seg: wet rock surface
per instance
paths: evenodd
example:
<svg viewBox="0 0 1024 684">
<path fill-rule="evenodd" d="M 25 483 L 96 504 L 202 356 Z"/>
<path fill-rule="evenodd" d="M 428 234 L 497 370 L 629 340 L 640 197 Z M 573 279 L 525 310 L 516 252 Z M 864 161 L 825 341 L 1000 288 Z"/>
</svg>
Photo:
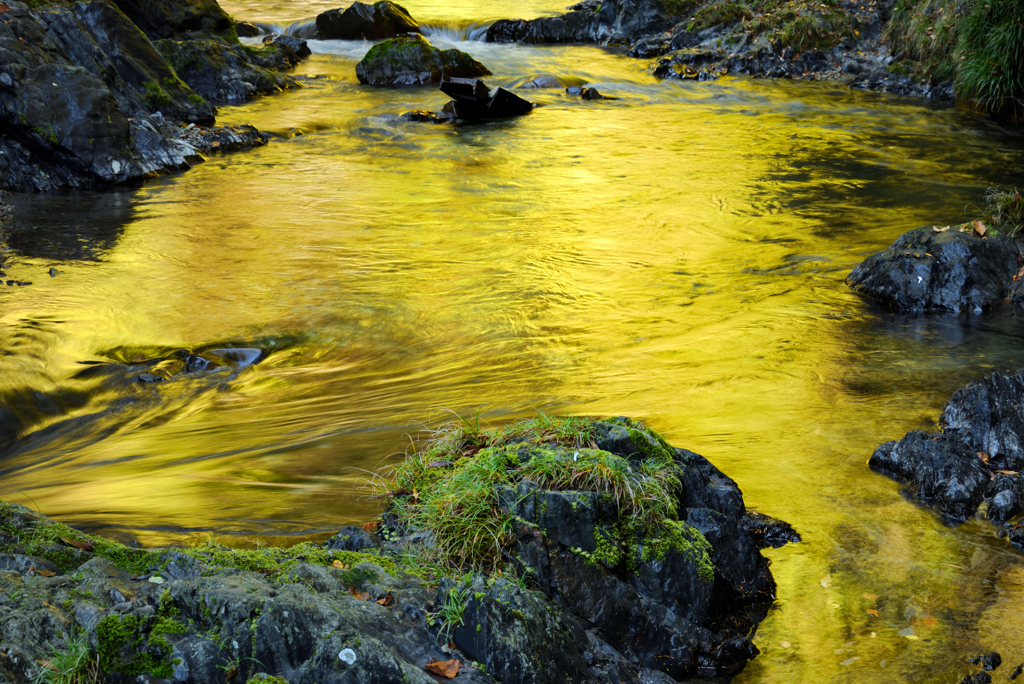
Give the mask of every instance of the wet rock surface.
<svg viewBox="0 0 1024 684">
<path fill-rule="evenodd" d="M 595 544 L 605 526 L 625 523 L 623 513 L 597 492 L 551 490 L 523 480 L 507 501 L 518 514 L 511 559 L 521 572 L 428 577 L 408 573 L 388 549 L 422 550 L 430 539 L 405 537 L 385 522 L 378 534 L 359 527 L 345 527 L 321 545 L 305 542 L 288 549 L 232 550 L 212 542 L 192 548 L 134 549 L 81 533 L 16 504 L 0 503 L 0 633 L 4 633 L 0 663 L 6 682 L 32 682 L 49 647 L 70 648 L 75 640 L 96 654 L 107 681 L 216 682 L 232 671 L 235 682 L 266 672 L 292 682 L 433 682 L 426 665 L 455 659 L 461 665 L 453 682 L 666 682 L 695 676 L 709 678 L 732 674 L 758 653 L 749 637 L 773 600 L 774 583 L 750 525 L 793 531 L 784 524 L 746 511 L 736 484 L 699 455 L 671 448 L 633 422 L 606 422 L 606 440 L 639 468 L 650 458 L 672 459 L 686 479 L 678 500 L 681 529 L 699 546 L 667 544 L 654 554 L 648 537 L 628 557 L 612 558 Z"/>
<path fill-rule="evenodd" d="M 941 433 L 910 432 L 904 438 L 881 445 L 868 460 L 871 468 L 906 483 L 911 495 L 938 509 L 952 521 L 959 521 L 974 516 L 984 501 L 986 516 L 1009 535 L 1011 543 L 1024 551 L 1024 534 L 1013 524 L 1021 511 L 1024 492 L 1020 475 L 1024 466 L 1024 371 L 1013 375 L 995 374 L 957 390 L 945 407 L 940 419 Z"/>
<path fill-rule="evenodd" d="M 492 91 L 482 80 L 465 78 L 445 78 L 440 85 L 441 91 L 453 98 L 444 108 L 444 113 L 454 118 L 467 121 L 502 119 L 523 115 L 532 111 L 534 104 L 503 88 L 496 88 Z"/>
<path fill-rule="evenodd" d="M 441 50 L 431 45 L 427 39 L 417 34 L 413 34 L 383 41 L 373 46 L 356 66 L 356 74 L 361 84 L 377 86 L 423 86 L 439 84 L 443 77 L 469 78 L 491 74 L 486 67 L 466 53 L 455 49 Z"/>
<path fill-rule="evenodd" d="M 368 4 L 357 1 L 345 9 L 331 9 L 316 16 L 317 32 L 319 39 L 374 40 L 393 38 L 404 34 L 419 33 L 419 26 L 404 7 L 388 0 L 382 0 L 373 4 Z"/>
<path fill-rule="evenodd" d="M 205 99 L 236 99 L 294 84 L 289 77 L 275 72 L 298 62 L 294 50 L 275 45 L 259 50 L 242 47 L 232 35 L 230 18 L 214 3 L 200 3 L 189 0 L 162 0 L 156 3 L 115 3 L 101 0 L 64 5 L 48 5 L 37 10 L 15 1 L 0 19 L 0 187 L 23 191 L 89 188 L 136 181 L 158 174 L 184 169 L 199 159 L 174 135 L 167 135 L 151 118 L 179 126 L 214 123 L 215 110 Z M 172 67 L 165 54 L 176 60 Z"/>
<path fill-rule="evenodd" d="M 662 0 L 611 0 L 599 3 L 589 0 L 571 6 L 568 13 L 555 17 L 547 17 L 530 20 L 513 19 L 496 21 L 487 31 L 486 38 L 488 42 L 508 43 L 513 42 L 530 44 L 587 43 L 616 44 L 635 41 L 643 37 L 668 30 L 671 26 Z"/>
<path fill-rule="evenodd" d="M 1016 279 L 1021 267 L 1021 252 L 1015 241 L 1003 236 L 981 237 L 973 233 L 961 232 L 955 227 L 922 227 L 901 235 L 889 248 L 869 257 L 852 271 L 846 281 L 850 287 L 895 311 L 914 312 L 979 312 L 1005 300 L 1020 301 L 1021 283 Z"/>
</svg>

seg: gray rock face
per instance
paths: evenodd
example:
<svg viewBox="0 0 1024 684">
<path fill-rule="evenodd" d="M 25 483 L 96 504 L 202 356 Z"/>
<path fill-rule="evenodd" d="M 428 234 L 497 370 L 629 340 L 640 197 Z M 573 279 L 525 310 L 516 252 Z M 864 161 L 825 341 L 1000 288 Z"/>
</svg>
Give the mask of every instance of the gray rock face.
<svg viewBox="0 0 1024 684">
<path fill-rule="evenodd" d="M 116 4 L 125 15 L 149 37 L 154 40 L 168 38 L 184 32 L 206 30 L 223 31 L 231 28 L 233 23 L 230 17 L 217 3 L 206 0 L 115 0 Z"/>
<path fill-rule="evenodd" d="M 469 55 L 456 49 L 441 50 L 431 45 L 427 39 L 417 34 L 382 41 L 373 46 L 356 66 L 356 74 L 360 83 L 377 86 L 417 86 L 436 85 L 445 77 L 471 78 L 491 74 L 489 70 Z"/>
<path fill-rule="evenodd" d="M 64 6 L 52 4 L 38 11 L 16 6 L 3 14 L 0 28 L 0 187 L 26 191 L 83 188 L 134 181 L 156 174 L 182 169 L 201 158 L 194 148 L 144 117 L 159 113 L 158 121 L 211 124 L 216 111 L 176 73 L 147 37 L 119 8 L 107 0 L 94 0 Z M 279 49 L 269 48 L 266 55 L 257 50 L 245 71 L 238 60 L 208 61 L 200 86 L 215 81 L 221 89 L 210 88 L 211 95 L 254 90 L 263 84 L 252 72 L 265 77 L 267 93 L 291 82 L 287 77 L 262 72 L 292 64 Z M 162 23 L 179 27 L 221 25 L 208 18 L 224 13 L 214 2 L 200 5 L 187 0 L 166 0 L 143 8 L 124 5 L 132 13 L 151 18 L 176 7 L 183 15 L 195 9 L 204 19 Z M 222 50 L 248 57 L 240 45 Z M 252 66 L 251 61 L 263 62 L 269 66 Z"/>
<path fill-rule="evenodd" d="M 981 238 L 973 234 L 958 232 L 955 227 L 939 233 L 930 227 L 922 227 L 902 235 L 887 249 L 869 257 L 852 271 L 845 281 L 852 289 L 878 301 L 892 310 L 911 312 L 980 312 L 1009 297 L 1020 265 L 1017 245 L 1011 239 L 1002 237 Z"/>
<path fill-rule="evenodd" d="M 645 36 L 666 31 L 670 26 L 662 0 L 610 0 L 602 3 L 584 2 L 569 8 L 573 11 L 557 17 L 547 17 L 530 20 L 513 19 L 496 21 L 488 30 L 486 37 L 487 42 L 515 42 L 531 44 L 568 43 L 590 43 L 613 44 L 638 40 Z"/>
<path fill-rule="evenodd" d="M 996 524 L 1007 524 L 1024 506 L 1020 474 L 1024 462 L 1024 371 L 1013 375 L 996 374 L 957 390 L 945 406 L 940 421 L 942 432 L 934 435 L 914 430 L 901 439 L 881 445 L 869 459 L 869 467 L 906 483 L 912 495 L 934 506 L 954 520 L 963 520 L 974 515 L 983 501 L 988 503 L 987 516 Z"/>
<path fill-rule="evenodd" d="M 419 33 L 418 25 L 405 8 L 389 0 L 382 0 L 373 4 L 368 4 L 356 1 L 346 9 L 333 9 L 319 14 L 316 19 L 318 37 L 322 39 L 377 40 L 391 38 L 410 33 Z"/>
</svg>

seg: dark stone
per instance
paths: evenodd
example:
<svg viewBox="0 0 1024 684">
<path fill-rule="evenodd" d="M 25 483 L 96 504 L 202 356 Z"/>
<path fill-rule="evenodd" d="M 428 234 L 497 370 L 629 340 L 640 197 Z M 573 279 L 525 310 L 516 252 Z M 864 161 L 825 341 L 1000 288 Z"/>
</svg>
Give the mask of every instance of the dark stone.
<svg viewBox="0 0 1024 684">
<path fill-rule="evenodd" d="M 534 104 L 503 88 L 499 87 L 495 91 L 490 100 L 487 106 L 486 118 L 498 119 L 519 116 L 530 112 L 533 108 Z"/>
<path fill-rule="evenodd" d="M 20 575 L 27 574 L 31 571 L 41 570 L 57 574 L 60 572 L 57 566 L 41 557 L 28 555 L 18 554 L 0 553 L 0 573 L 15 573 Z"/>
<path fill-rule="evenodd" d="M 278 48 L 285 54 L 290 66 L 294 66 L 313 53 L 308 46 L 307 41 L 297 37 L 284 34 L 274 34 L 265 37 L 263 41 L 264 45 Z"/>
<path fill-rule="evenodd" d="M 469 100 L 481 103 L 486 103 L 489 97 L 490 90 L 481 79 L 465 78 L 443 78 L 440 84 L 440 90 L 444 93 L 458 100 Z"/>
<path fill-rule="evenodd" d="M 576 86 L 572 86 L 566 89 L 566 92 L 571 95 L 578 96 L 585 100 L 613 100 L 618 98 L 603 96 L 596 88 Z"/>
<path fill-rule="evenodd" d="M 788 543 L 797 543 L 801 541 L 801 537 L 789 523 L 771 517 L 754 511 L 749 511 L 740 521 L 741 526 L 747 531 L 753 541 L 760 548 L 770 547 L 778 548 Z"/>
<path fill-rule="evenodd" d="M 1019 297 L 1019 283 L 1014 286 L 1013 279 L 1019 268 L 1017 248 L 1013 240 L 999 236 L 986 238 L 958 231 L 955 227 L 937 233 L 930 227 L 923 227 L 901 235 L 889 248 L 868 258 L 851 272 L 846 281 L 851 288 L 881 303 L 891 310 L 913 312 L 980 312 L 1009 297 L 1012 286 L 1014 299 Z"/>
<path fill-rule="evenodd" d="M 296 61 L 294 51 L 289 47 L 274 49 L 255 50 L 213 34 L 205 34 L 184 40 L 158 40 L 154 44 L 172 66 L 179 77 L 187 83 L 194 91 L 207 100 L 236 102 L 250 99 L 255 95 L 272 93 L 297 86 L 297 82 L 289 76 L 277 71 L 291 67 Z"/>
<path fill-rule="evenodd" d="M 912 431 L 902 439 L 881 445 L 872 455 L 868 463 L 871 468 L 907 483 L 914 497 L 928 501 L 953 519 L 963 520 L 974 514 L 982 500 L 990 478 L 989 471 L 973 449 L 955 436 L 927 434 L 921 431 Z"/>
<path fill-rule="evenodd" d="M 240 37 L 255 37 L 263 34 L 263 32 L 254 24 L 247 22 L 236 22 L 235 26 L 236 34 Z"/>
<path fill-rule="evenodd" d="M 993 651 L 979 657 L 978 662 L 982 666 L 983 670 L 990 671 L 995 669 L 1002 664 L 1002 660 L 1001 655 L 997 652 Z"/>
<path fill-rule="evenodd" d="M 419 26 L 411 17 L 405 8 L 389 0 L 382 0 L 371 5 L 356 1 L 346 9 L 334 9 L 319 14 L 316 19 L 318 37 L 322 39 L 370 40 L 387 39 L 410 33 L 419 33 Z"/>
<path fill-rule="evenodd" d="M 323 548 L 358 552 L 370 549 L 379 549 L 383 544 L 382 540 L 371 532 L 356 526 L 344 526 L 337 533 L 324 542 Z"/>
<path fill-rule="evenodd" d="M 468 78 L 490 74 L 489 70 L 466 53 L 453 49 L 443 51 L 432 46 L 427 39 L 417 34 L 383 41 L 373 46 L 356 66 L 356 74 L 360 83 L 377 86 L 419 86 L 439 84 L 443 77 Z"/>
<path fill-rule="evenodd" d="M 546 17 L 530 20 L 513 19 L 496 21 L 489 28 L 486 35 L 487 42 L 514 42 L 535 44 L 574 43 L 591 43 L 612 44 L 635 41 L 648 36 L 666 31 L 670 26 L 662 0 L 607 0 L 603 2 L 585 2 L 572 6 L 568 13 L 555 17 Z"/>
<path fill-rule="evenodd" d="M 1024 665 L 1019 665 L 1012 670 L 1008 678 L 1010 681 L 1014 680 L 1024 672 Z"/>
<path fill-rule="evenodd" d="M 116 6 L 137 26 L 153 40 L 164 39 L 187 31 L 208 30 L 222 31 L 230 29 L 233 23 L 230 17 L 217 3 L 206 0 L 115 0 Z"/>
<path fill-rule="evenodd" d="M 1013 375 L 994 374 L 980 381 L 969 384 L 957 390 L 943 409 L 940 421 L 943 433 L 956 437 L 973 448 L 986 454 L 992 469 L 1018 471 L 1024 470 L 1024 413 L 1019 409 L 1024 403 L 1024 371 Z"/>
<path fill-rule="evenodd" d="M 993 678 L 985 671 L 965 676 L 960 680 L 959 684 L 991 684 Z"/>
</svg>

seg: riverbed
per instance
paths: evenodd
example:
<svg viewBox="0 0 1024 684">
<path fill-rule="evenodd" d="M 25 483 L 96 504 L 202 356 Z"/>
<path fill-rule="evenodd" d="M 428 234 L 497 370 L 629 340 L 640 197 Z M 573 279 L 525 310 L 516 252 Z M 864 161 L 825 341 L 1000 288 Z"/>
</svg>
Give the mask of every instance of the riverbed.
<svg viewBox="0 0 1024 684">
<path fill-rule="evenodd" d="M 972 219 L 988 186 L 1024 184 L 1024 137 L 946 105 L 850 90 L 840 85 L 726 77 L 711 83 L 660 81 L 645 72 L 650 63 L 595 46 L 498 46 L 472 40 L 491 19 L 557 14 L 558 3 L 404 2 L 437 46 L 465 49 L 494 72 L 487 84 L 509 87 L 540 106 L 526 117 L 478 125 L 409 124 L 399 116 L 413 109 L 440 109 L 447 99 L 436 89 L 375 89 L 358 85 L 354 70 L 369 42 L 311 41 L 314 55 L 295 69 L 306 87 L 219 110 L 218 124 L 254 124 L 273 138 L 267 147 L 213 158 L 190 171 L 114 192 L 13 197 L 19 219 L 9 236 L 10 275 L 33 285 L 0 288 L 0 391 L 33 421 L 20 441 L 0 454 L 0 498 L 33 506 L 69 524 L 149 545 L 210 538 L 235 544 L 286 543 L 371 519 L 380 509 L 363 485 L 424 429 L 452 419 L 498 423 L 543 412 L 642 417 L 672 442 L 703 454 L 738 482 L 750 507 L 791 522 L 805 540 L 771 552 L 779 602 L 756 633 L 761 653 L 735 682 L 948 682 L 972 670 L 965 658 L 996 648 L 1009 668 L 1024 660 L 1024 559 L 981 521 L 950 528 L 865 465 L 874 447 L 914 429 L 933 429 L 948 395 L 967 381 L 1024 366 L 1024 325 L 1007 309 L 976 316 L 896 317 L 848 291 L 842 280 L 856 264 L 912 227 Z M 260 348 L 261 362 L 239 371 L 149 383 L 101 384 L 91 367 L 225 345 Z M 336 5 L 270 1 L 221 3 L 238 19 L 288 26 Z M 565 94 L 564 86 L 590 84 L 617 100 L 583 101 Z"/>
</svg>

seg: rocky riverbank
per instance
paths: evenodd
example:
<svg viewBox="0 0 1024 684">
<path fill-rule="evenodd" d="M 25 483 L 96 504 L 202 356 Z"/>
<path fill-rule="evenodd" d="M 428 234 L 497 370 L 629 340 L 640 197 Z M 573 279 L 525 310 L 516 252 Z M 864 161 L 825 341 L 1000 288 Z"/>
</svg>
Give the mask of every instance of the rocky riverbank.
<svg viewBox="0 0 1024 684">
<path fill-rule="evenodd" d="M 295 80 L 280 71 L 295 65 L 301 57 L 290 43 L 275 43 L 255 49 L 239 43 L 232 20 L 217 4 L 170 0 L 147 3 L 99 0 L 70 4 L 55 2 L 28 4 L 12 0 L 0 8 L 0 188 L 22 191 L 91 188 L 127 183 L 189 167 L 205 154 L 266 144 L 267 138 L 254 129 L 214 129 L 216 109 L 211 102 L 239 100 L 297 85 Z"/>
<path fill-rule="evenodd" d="M 433 682 L 431 674 L 462 682 L 669 682 L 693 677 L 714 678 L 738 671 L 758 651 L 749 639 L 774 599 L 774 581 L 759 548 L 800 540 L 788 525 L 747 510 L 736 484 L 700 455 L 668 446 L 657 433 L 630 419 L 557 419 L 545 417 L 494 431 L 480 431 L 463 424 L 442 426 L 377 485 L 389 504 L 379 524 L 344 529 L 321 545 L 305 542 L 288 549 L 236 550 L 211 542 L 195 547 L 146 550 L 87 535 L 16 504 L 0 503 L 0 671 L 6 681 L 30 683 L 41 672 L 75 662 L 99 680 L 206 683 L 279 677 L 290 684 L 386 681 Z"/>
</svg>

